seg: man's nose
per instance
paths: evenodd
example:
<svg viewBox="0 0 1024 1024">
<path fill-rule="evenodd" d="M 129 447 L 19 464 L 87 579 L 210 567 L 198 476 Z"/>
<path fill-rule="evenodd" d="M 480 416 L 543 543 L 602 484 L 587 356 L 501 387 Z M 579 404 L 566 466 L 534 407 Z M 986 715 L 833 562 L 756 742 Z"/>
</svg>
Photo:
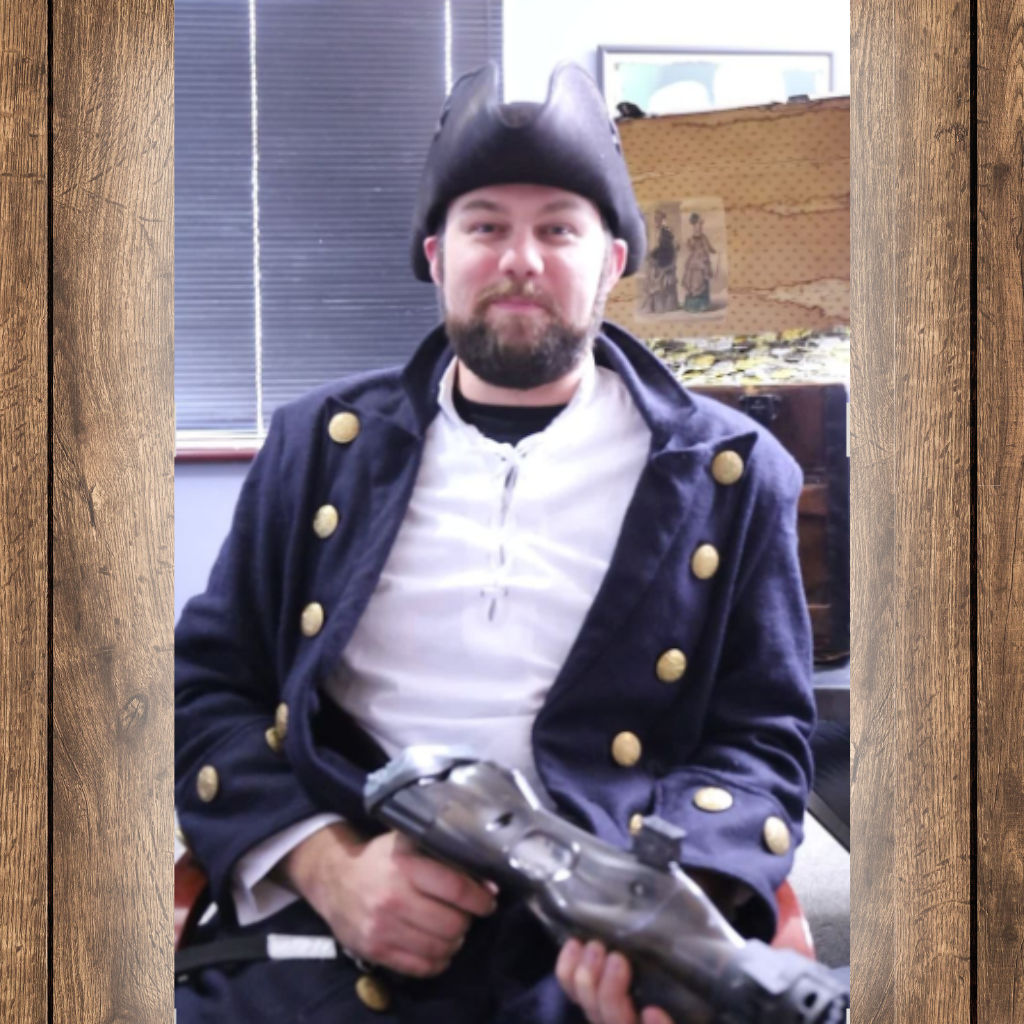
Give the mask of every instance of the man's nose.
<svg viewBox="0 0 1024 1024">
<path fill-rule="evenodd" d="M 499 263 L 499 269 L 506 275 L 518 278 L 528 278 L 538 276 L 543 272 L 543 259 L 535 238 L 528 231 L 511 235 Z"/>
</svg>

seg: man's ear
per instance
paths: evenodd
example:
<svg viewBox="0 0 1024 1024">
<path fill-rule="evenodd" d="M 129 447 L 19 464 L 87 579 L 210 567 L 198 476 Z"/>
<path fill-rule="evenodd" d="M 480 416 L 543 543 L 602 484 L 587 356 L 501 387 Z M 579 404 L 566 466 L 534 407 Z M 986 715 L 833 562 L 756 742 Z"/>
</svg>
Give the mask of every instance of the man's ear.
<svg viewBox="0 0 1024 1024">
<path fill-rule="evenodd" d="M 429 263 L 431 276 L 435 284 L 439 286 L 442 284 L 441 247 L 441 240 L 439 235 L 433 235 L 426 238 L 423 243 L 425 255 Z"/>
<path fill-rule="evenodd" d="M 628 255 L 628 243 L 623 240 L 618 238 L 613 238 L 611 245 L 611 257 L 609 269 L 609 273 L 610 287 L 612 287 L 619 281 L 625 268 Z"/>
</svg>

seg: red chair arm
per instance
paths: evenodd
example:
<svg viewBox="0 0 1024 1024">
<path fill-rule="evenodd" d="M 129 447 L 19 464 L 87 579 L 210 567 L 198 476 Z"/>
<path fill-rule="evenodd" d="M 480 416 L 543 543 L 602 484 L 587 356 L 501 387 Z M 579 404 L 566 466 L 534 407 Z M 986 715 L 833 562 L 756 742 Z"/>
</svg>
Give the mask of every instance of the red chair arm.
<svg viewBox="0 0 1024 1024">
<path fill-rule="evenodd" d="M 787 880 L 775 891 L 778 905 L 778 921 L 776 933 L 771 943 L 774 948 L 793 950 L 811 959 L 815 959 L 814 947 L 809 925 L 790 884 Z"/>
</svg>

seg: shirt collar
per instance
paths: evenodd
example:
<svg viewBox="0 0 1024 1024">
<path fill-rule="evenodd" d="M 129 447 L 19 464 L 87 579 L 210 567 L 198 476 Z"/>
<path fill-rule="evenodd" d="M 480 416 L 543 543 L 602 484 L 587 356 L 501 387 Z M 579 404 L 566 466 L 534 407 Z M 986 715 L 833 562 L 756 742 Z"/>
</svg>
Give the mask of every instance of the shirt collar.
<svg viewBox="0 0 1024 1024">
<path fill-rule="evenodd" d="M 456 429 L 490 445 L 499 446 L 500 443 L 487 438 L 475 427 L 465 422 L 459 415 L 455 407 L 453 394 L 458 363 L 457 359 L 453 359 L 446 368 L 438 386 L 438 403 L 443 415 Z M 570 417 L 579 409 L 583 408 L 593 400 L 596 384 L 596 366 L 593 352 L 589 350 L 584 359 L 580 381 L 575 392 L 566 407 L 552 423 L 548 429 Z M 545 432 L 524 439 L 521 444 L 533 447 Z"/>
</svg>

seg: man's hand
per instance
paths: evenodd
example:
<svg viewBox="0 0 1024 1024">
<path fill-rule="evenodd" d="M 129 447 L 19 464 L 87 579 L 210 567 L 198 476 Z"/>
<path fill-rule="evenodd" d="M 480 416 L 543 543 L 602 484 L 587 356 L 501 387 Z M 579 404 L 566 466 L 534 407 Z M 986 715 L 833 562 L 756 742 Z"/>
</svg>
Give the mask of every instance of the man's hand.
<svg viewBox="0 0 1024 1024">
<path fill-rule="evenodd" d="M 307 900 L 330 926 L 339 943 L 353 955 L 407 975 L 426 978 L 443 972 L 462 943 L 474 916 L 486 916 L 496 908 L 494 893 L 471 878 L 419 853 L 406 837 L 391 832 L 366 842 L 347 824 L 333 824 L 311 835 L 285 858 L 278 871 L 279 877 Z"/>
<path fill-rule="evenodd" d="M 556 967 L 556 976 L 568 996 L 581 1007 L 591 1024 L 638 1024 L 675 1024 L 664 1011 L 652 1007 L 646 1008 L 638 1015 L 629 992 L 631 973 L 629 962 L 619 952 L 608 954 L 601 943 L 591 941 L 584 946 L 577 940 L 571 938 L 562 948 Z"/>
</svg>

